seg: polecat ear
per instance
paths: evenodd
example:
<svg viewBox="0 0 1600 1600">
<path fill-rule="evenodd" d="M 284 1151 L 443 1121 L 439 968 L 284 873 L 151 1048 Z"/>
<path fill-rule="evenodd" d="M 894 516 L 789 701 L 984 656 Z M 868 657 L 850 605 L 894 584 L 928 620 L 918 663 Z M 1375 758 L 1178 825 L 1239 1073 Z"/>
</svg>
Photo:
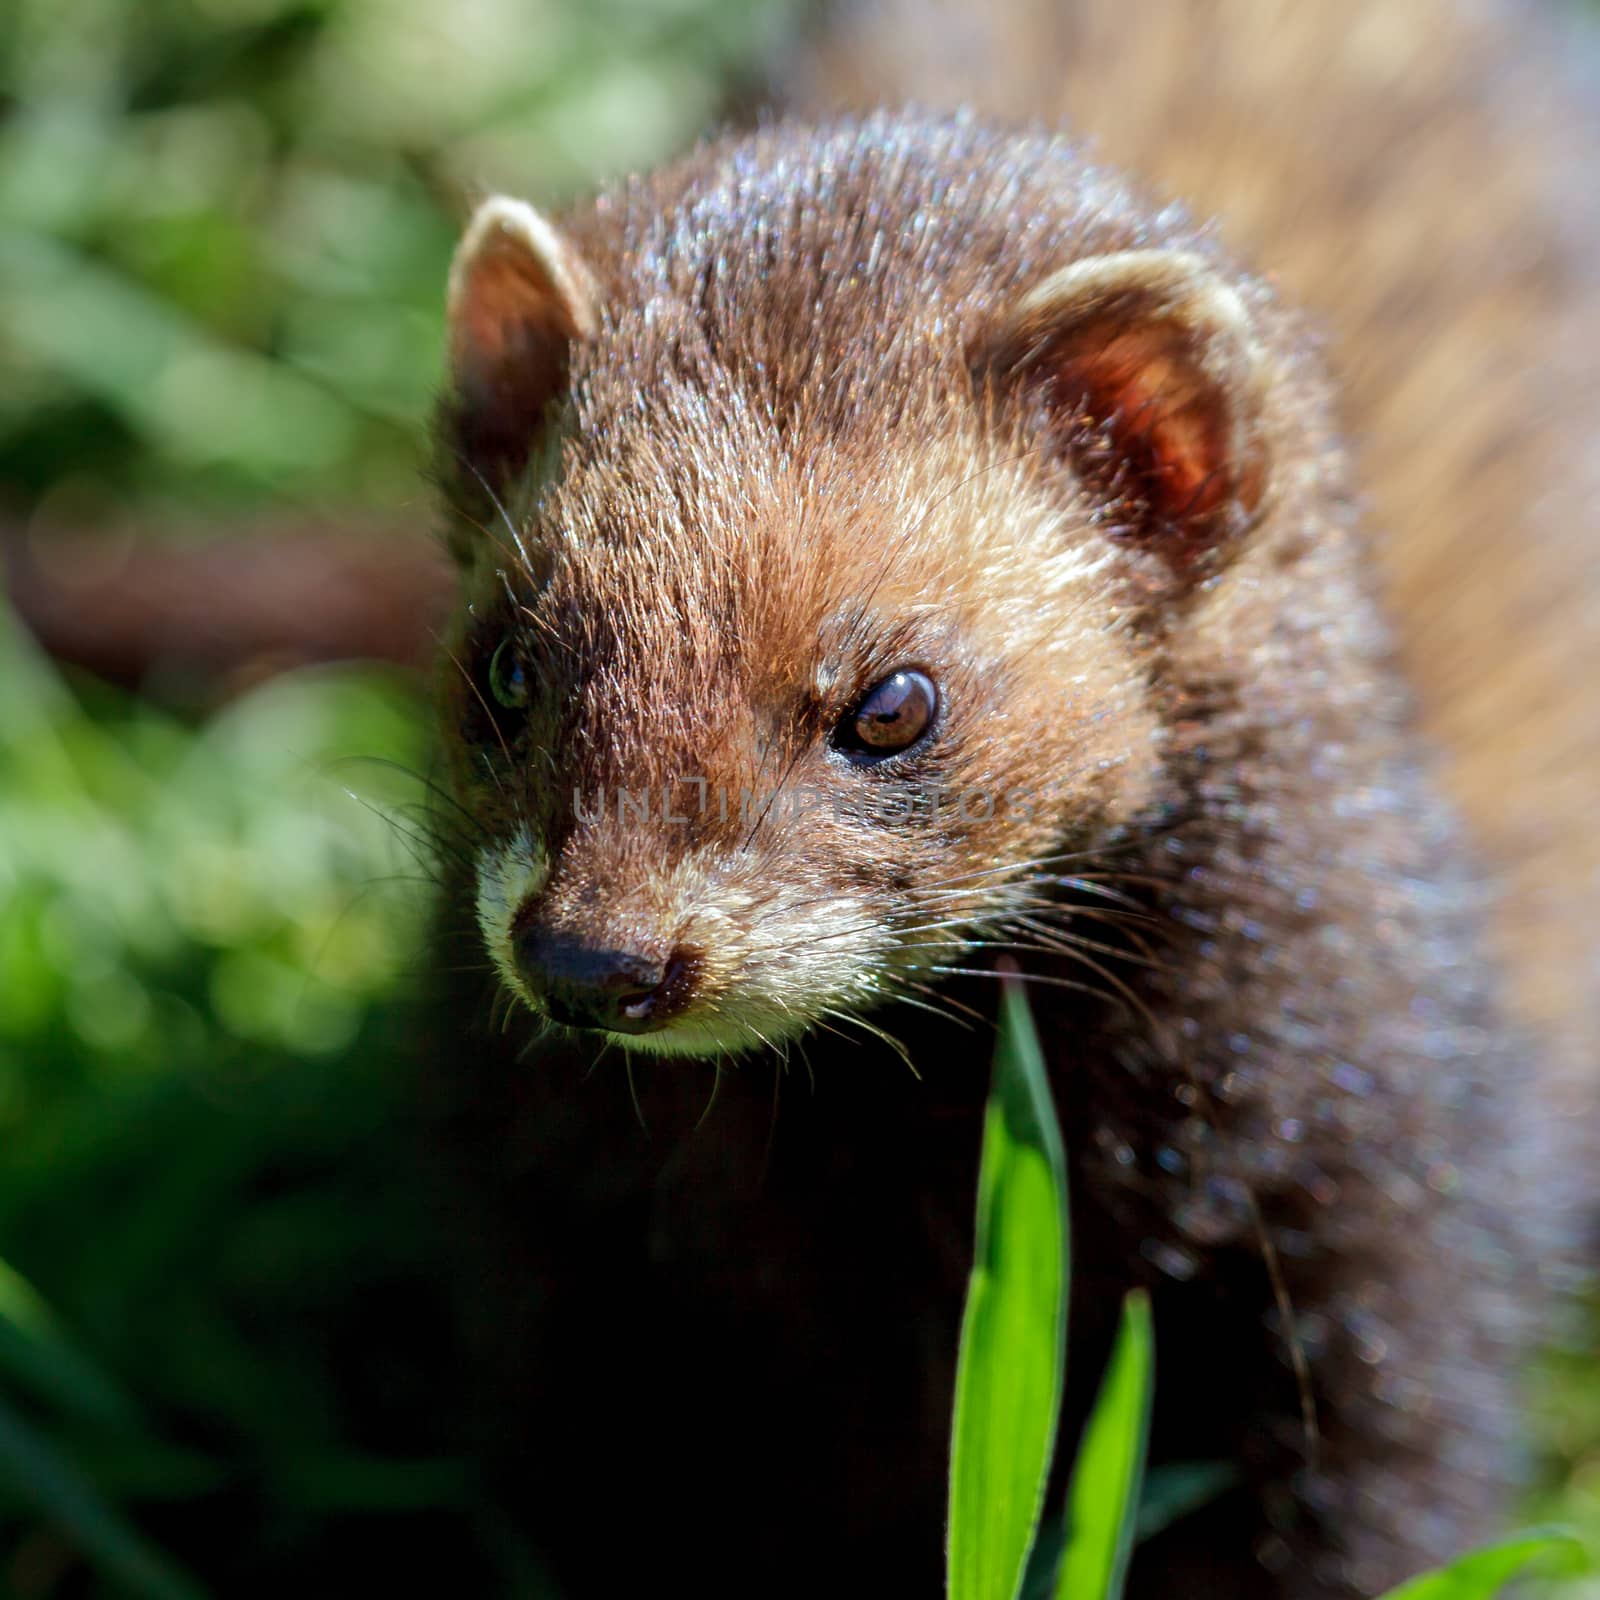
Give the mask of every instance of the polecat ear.
<svg viewBox="0 0 1600 1600">
<path fill-rule="evenodd" d="M 1138 524 L 1171 567 L 1186 579 L 1203 575 L 1255 517 L 1265 490 L 1269 466 L 1262 419 L 1265 388 L 1264 357 L 1244 301 L 1201 256 L 1177 250 L 1126 251 L 1082 260 L 1052 276 L 1023 297 L 986 353 L 984 365 L 1003 381 L 1042 384 L 1052 427 L 1060 430 L 1064 450 L 1082 453 L 1087 467 L 1102 469 L 1115 494 L 1143 504 Z"/>
<path fill-rule="evenodd" d="M 573 342 L 592 337 L 598 324 L 598 294 L 587 268 L 557 230 L 527 202 L 497 195 L 479 205 L 456 250 L 448 282 L 447 317 L 451 390 L 441 414 L 442 445 L 456 456 L 456 477 L 463 464 L 498 493 L 527 462 L 547 407 L 564 390 Z"/>
</svg>

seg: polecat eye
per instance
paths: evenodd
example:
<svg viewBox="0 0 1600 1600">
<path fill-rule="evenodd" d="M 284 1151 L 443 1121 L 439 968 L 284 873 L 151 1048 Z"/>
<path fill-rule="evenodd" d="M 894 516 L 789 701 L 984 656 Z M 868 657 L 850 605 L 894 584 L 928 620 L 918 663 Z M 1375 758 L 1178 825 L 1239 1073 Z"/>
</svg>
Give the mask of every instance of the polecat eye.
<svg viewBox="0 0 1600 1600">
<path fill-rule="evenodd" d="M 835 747 L 859 761 L 873 761 L 904 752 L 921 740 L 933 723 L 938 706 L 938 690 L 932 679 L 923 672 L 907 669 L 895 673 L 876 684 L 836 726 L 833 741 Z"/>
<path fill-rule="evenodd" d="M 488 677 L 491 694 L 500 705 L 509 709 L 518 710 L 526 708 L 531 690 L 526 670 L 517 652 L 512 639 L 508 636 L 498 645 L 491 658 Z"/>
</svg>

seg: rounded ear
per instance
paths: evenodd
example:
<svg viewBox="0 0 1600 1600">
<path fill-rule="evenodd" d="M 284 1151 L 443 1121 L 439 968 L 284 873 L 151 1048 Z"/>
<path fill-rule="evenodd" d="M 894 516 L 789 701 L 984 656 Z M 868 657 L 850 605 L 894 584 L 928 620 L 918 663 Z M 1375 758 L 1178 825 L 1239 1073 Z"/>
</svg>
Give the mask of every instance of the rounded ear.
<svg viewBox="0 0 1600 1600">
<path fill-rule="evenodd" d="M 479 205 L 458 246 L 448 279 L 447 320 L 451 390 L 440 415 L 441 445 L 455 459 L 441 462 L 447 481 L 460 480 L 470 499 L 480 498 L 483 488 L 498 493 L 527 463 L 548 408 L 565 388 L 573 344 L 594 336 L 600 315 L 597 291 L 589 271 L 558 231 L 527 202 L 497 195 Z M 472 478 L 479 479 L 479 494 L 473 494 Z"/>
<path fill-rule="evenodd" d="M 1043 387 L 1050 427 L 1059 431 L 1064 452 L 1095 460 L 1118 495 L 1141 504 L 1143 535 L 1179 574 L 1198 577 L 1252 524 L 1264 495 L 1269 467 L 1264 429 L 1265 359 L 1243 299 L 1202 256 L 1177 250 L 1127 251 L 1085 259 L 1057 273 L 1022 297 L 980 358 L 986 376 Z"/>
</svg>

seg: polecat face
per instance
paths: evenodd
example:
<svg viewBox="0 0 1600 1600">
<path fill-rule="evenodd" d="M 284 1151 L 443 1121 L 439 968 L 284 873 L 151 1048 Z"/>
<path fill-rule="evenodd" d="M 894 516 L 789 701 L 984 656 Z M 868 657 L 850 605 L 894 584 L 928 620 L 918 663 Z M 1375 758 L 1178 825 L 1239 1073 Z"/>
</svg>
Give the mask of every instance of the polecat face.
<svg viewBox="0 0 1600 1600">
<path fill-rule="evenodd" d="M 1159 791 L 1163 711 L 1149 684 L 1162 633 L 1150 620 L 1213 573 L 1262 500 L 1265 454 L 1259 353 L 1244 302 L 1203 257 L 1177 248 L 1129 249 L 1127 216 L 1084 218 L 1082 195 L 1062 197 L 1055 235 L 1025 271 L 1000 255 L 978 185 L 932 219 L 891 187 L 916 177 L 860 129 L 814 138 L 812 167 L 784 172 L 791 199 L 774 202 L 747 145 L 575 221 L 571 243 L 520 202 L 488 201 L 466 233 L 451 280 L 454 397 L 443 419 L 461 524 L 466 606 L 444 681 L 457 793 L 476 826 L 476 911 L 502 981 L 538 1015 L 660 1053 L 723 1054 L 777 1042 L 935 985 L 972 938 L 1047 912 L 1055 879 L 1144 816 Z M 819 233 L 806 190 L 843 220 Z"/>
</svg>

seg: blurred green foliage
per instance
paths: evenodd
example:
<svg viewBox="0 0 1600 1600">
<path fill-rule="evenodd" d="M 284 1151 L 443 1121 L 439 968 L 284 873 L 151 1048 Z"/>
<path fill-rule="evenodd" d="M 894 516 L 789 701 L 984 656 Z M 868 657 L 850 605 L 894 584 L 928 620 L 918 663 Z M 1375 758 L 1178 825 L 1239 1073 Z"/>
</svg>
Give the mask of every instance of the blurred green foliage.
<svg viewBox="0 0 1600 1600">
<path fill-rule="evenodd" d="M 778 0 L 479 0 L 445 6 L 414 0 L 14 0 L 0 11 L 0 484 L 71 519 L 140 510 L 184 525 L 270 498 L 398 507 L 416 500 L 417 438 L 437 373 L 442 284 L 458 221 L 475 194 L 503 185 L 547 203 L 685 143 L 713 118 L 732 68 L 762 48 L 779 14 Z"/>
<path fill-rule="evenodd" d="M 373 1333 L 398 1309 L 417 1325 L 437 1316 L 438 1263 L 392 1115 L 401 1050 L 384 1000 L 416 965 L 426 900 L 409 819 L 418 783 L 397 768 L 418 761 L 423 725 L 412 692 L 370 671 L 331 671 L 277 679 L 194 729 L 153 708 L 94 693 L 83 707 L 4 617 L 0 623 L 0 1138 L 0 1570 L 13 1594 L 56 1593 L 85 1555 L 126 1580 L 155 1560 L 110 1522 L 104 1548 L 84 1536 L 117 1506 L 140 1519 L 180 1506 L 171 1542 L 195 1550 L 220 1593 L 251 1592 L 214 1541 L 227 1526 L 254 1568 L 272 1571 L 274 1544 L 287 1582 L 305 1548 L 325 1549 L 328 1517 L 463 1500 L 461 1464 L 425 1456 L 437 1438 L 428 1336 L 399 1341 L 411 1368 L 393 1371 Z M 134 1593 L 193 1592 L 144 1581 Z"/>
<path fill-rule="evenodd" d="M 401 838 L 378 804 L 334 783 L 335 772 L 373 788 L 373 772 L 341 759 L 356 750 L 414 767 L 424 735 L 414 697 L 365 673 L 281 677 L 193 730 L 151 707 L 105 701 L 98 717 L 86 716 L 11 621 L 0 617 L 0 879 L 7 910 L 0 932 L 0 1038 L 25 1055 L 48 1050 L 56 1064 L 49 1076 L 19 1073 L 0 1081 L 0 1129 L 26 1129 L 87 1089 L 106 1091 L 133 1076 L 218 1069 L 242 1051 L 265 1048 L 315 1056 L 350 1043 L 367 1002 L 388 989 L 400 964 L 415 957 L 415 895 L 392 883 L 369 892 Z"/>
<path fill-rule="evenodd" d="M 534 1557 L 483 1511 L 451 1422 L 452 1334 L 440 1301 L 446 1239 L 409 1162 L 396 1044 L 428 899 L 412 813 L 428 758 L 416 684 L 357 666 L 281 677 L 197 721 L 57 672 L 17 629 L 0 602 L 0 1536 L 0 1592 L 23 1597 L 285 1593 L 359 1560 L 364 1588 L 480 1594 L 543 1593 Z M 729 80 L 780 37 L 793 0 L 10 0 L 0 7 L 0 519 L 46 541 L 58 527 L 204 535 L 272 509 L 372 518 L 427 531 L 419 439 L 439 366 L 441 285 L 459 221 L 474 194 L 503 186 L 545 203 L 679 147 L 712 119 Z M 1548 1470 L 1540 1514 L 1600 1527 L 1600 1387 L 1585 1346 L 1548 1360 L 1533 1412 Z"/>
</svg>

